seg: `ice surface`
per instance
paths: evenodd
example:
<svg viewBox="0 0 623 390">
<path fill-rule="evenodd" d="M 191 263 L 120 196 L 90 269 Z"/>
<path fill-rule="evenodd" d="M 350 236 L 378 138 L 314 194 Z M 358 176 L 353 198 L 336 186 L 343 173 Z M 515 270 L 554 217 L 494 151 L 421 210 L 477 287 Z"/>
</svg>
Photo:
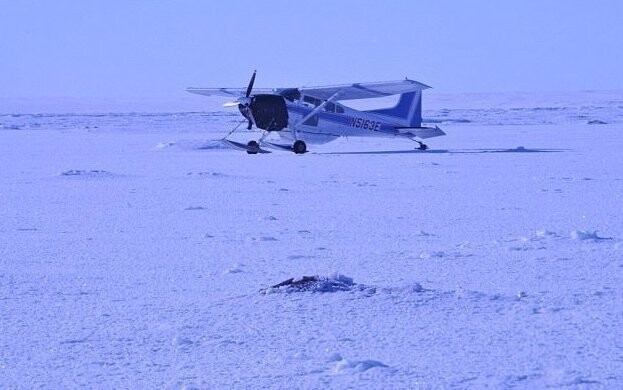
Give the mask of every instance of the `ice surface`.
<svg viewBox="0 0 623 390">
<path fill-rule="evenodd" d="M 623 388 L 623 225 L 621 221 L 623 198 L 623 102 L 615 94 L 579 93 L 572 96 L 515 95 L 438 97 L 424 114 L 432 123 L 442 123 L 447 136 L 430 140 L 428 152 L 417 151 L 406 141 L 350 138 L 319 146 L 302 156 L 283 151 L 255 157 L 226 147 L 216 140 L 240 122 L 237 113 L 214 110 L 171 113 L 77 113 L 61 105 L 51 114 L 5 111 L 0 119 L 0 388 L 513 388 Z M 285 286 L 264 295 L 258 291 L 304 275 L 317 277 L 306 291 Z M 243 132 L 237 136 L 248 139 L 258 134 Z M 589 125 L 591 119 L 608 123 Z"/>
</svg>

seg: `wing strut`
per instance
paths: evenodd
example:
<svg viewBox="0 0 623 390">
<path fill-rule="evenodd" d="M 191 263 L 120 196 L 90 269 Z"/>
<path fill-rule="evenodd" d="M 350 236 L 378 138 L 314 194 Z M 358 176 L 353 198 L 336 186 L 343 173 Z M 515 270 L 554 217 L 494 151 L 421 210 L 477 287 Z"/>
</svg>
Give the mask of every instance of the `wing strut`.
<svg viewBox="0 0 623 390">
<path fill-rule="evenodd" d="M 334 101 L 338 99 L 342 92 L 343 91 L 339 90 L 332 95 L 326 100 L 321 103 L 320 105 L 315 108 L 293 125 L 290 127 L 293 133 L 294 139 L 298 140 L 296 128 L 321 110 L 329 103 Z"/>
</svg>

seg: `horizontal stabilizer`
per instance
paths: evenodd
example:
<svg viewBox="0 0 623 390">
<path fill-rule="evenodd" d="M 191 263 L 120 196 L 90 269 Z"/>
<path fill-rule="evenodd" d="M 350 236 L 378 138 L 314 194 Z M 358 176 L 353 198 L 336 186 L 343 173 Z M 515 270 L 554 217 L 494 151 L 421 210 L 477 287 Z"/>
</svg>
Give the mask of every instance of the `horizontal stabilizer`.
<svg viewBox="0 0 623 390">
<path fill-rule="evenodd" d="M 418 137 L 423 139 L 436 137 L 446 135 L 439 127 L 435 126 L 436 127 L 400 127 L 396 128 L 400 133 L 406 135 L 410 135 L 413 137 Z"/>
</svg>

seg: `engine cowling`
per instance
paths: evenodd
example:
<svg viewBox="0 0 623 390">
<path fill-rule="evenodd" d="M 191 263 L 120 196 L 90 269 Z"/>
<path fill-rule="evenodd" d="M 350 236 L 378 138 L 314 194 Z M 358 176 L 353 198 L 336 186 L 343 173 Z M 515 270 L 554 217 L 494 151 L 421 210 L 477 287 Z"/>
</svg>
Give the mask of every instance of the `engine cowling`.
<svg viewBox="0 0 623 390">
<path fill-rule="evenodd" d="M 239 105 L 239 110 L 247 119 L 252 120 L 248 117 L 252 114 L 252 119 L 255 125 L 262 130 L 273 131 L 280 131 L 288 126 L 288 113 L 285 98 L 279 95 L 265 94 L 253 95 L 249 106 Z"/>
</svg>

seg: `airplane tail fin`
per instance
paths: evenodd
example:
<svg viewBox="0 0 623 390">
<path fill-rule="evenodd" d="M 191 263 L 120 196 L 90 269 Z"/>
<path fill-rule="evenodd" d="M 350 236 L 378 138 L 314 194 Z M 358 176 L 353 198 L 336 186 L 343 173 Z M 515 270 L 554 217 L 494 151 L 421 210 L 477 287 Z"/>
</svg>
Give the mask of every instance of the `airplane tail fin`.
<svg viewBox="0 0 623 390">
<path fill-rule="evenodd" d="M 368 110 L 368 112 L 380 115 L 386 116 L 388 120 L 404 127 L 420 127 L 422 122 L 422 91 L 415 91 L 401 94 L 397 104 L 391 108 Z"/>
</svg>

